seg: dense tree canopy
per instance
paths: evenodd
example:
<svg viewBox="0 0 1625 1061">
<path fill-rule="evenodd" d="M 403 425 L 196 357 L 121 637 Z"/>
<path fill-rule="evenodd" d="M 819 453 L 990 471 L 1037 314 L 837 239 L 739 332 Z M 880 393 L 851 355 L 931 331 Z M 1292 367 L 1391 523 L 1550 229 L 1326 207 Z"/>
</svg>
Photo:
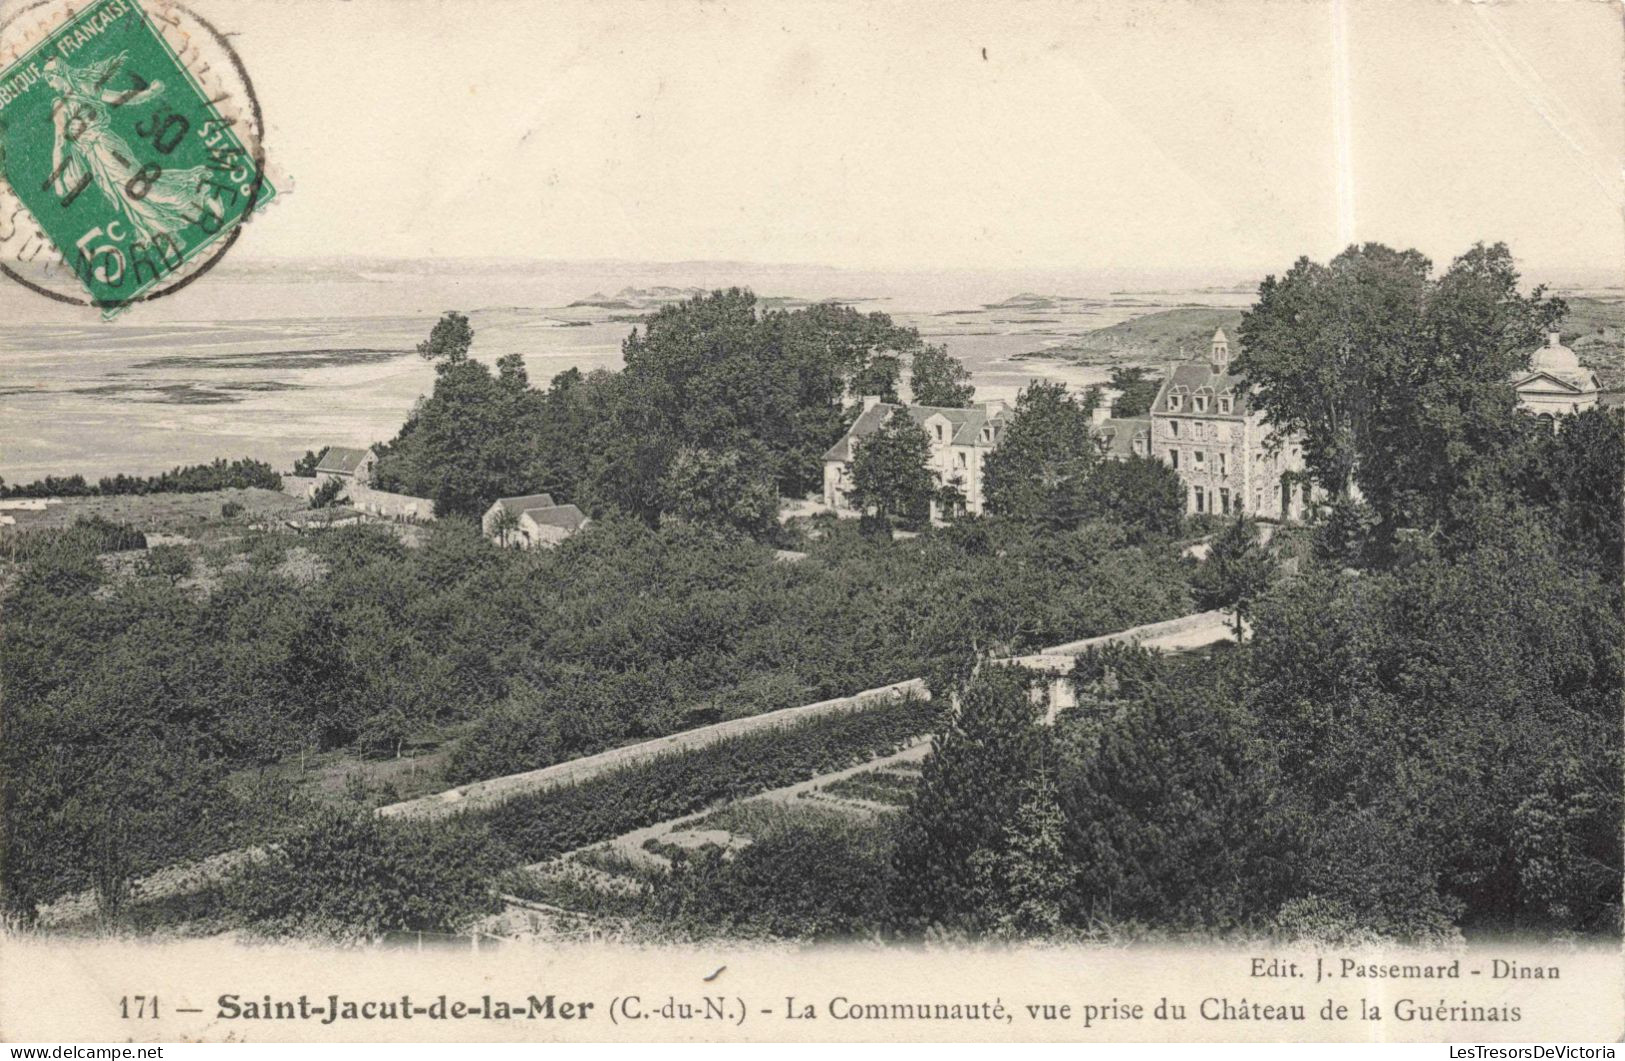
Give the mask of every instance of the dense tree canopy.
<svg viewBox="0 0 1625 1061">
<path fill-rule="evenodd" d="M 965 387 L 963 367 L 882 313 L 861 314 L 849 307 L 824 303 L 792 311 L 759 312 L 754 294 L 733 288 L 660 308 L 622 344 L 625 367 L 617 372 L 563 372 L 544 393 L 531 389 L 517 354 L 501 359 L 495 374 L 469 354 L 475 337 L 465 317 L 445 316 L 421 350 L 437 362 L 435 391 L 421 401 L 396 440 L 381 449 L 377 481 L 389 488 L 435 499 L 438 512 L 476 515 L 498 497 L 544 491 L 602 517 L 613 509 L 656 524 L 674 497 L 692 498 L 695 454 L 711 454 L 710 462 L 753 464 L 753 475 L 710 477 L 711 500 L 730 510 L 755 509 L 763 480 L 779 496 L 801 497 L 822 484 L 822 456 L 852 421 L 850 399 L 869 393 L 894 401 L 902 359 L 912 355 L 933 388 Z M 719 498 L 714 490 L 725 483 L 744 493 Z M 766 534 L 760 520 L 743 520 Z"/>
<path fill-rule="evenodd" d="M 1123 366 L 1112 369 L 1109 387 L 1120 392 L 1112 406 L 1112 416 L 1118 418 L 1144 417 L 1148 415 L 1162 381 L 1142 366 Z"/>
<path fill-rule="evenodd" d="M 6 484 L 0 479 L 0 497 L 46 498 L 207 492 L 235 488 L 281 489 L 281 477 L 268 463 L 250 458 L 230 461 L 220 458 L 209 463 L 180 467 L 152 476 L 133 476 L 122 473 L 90 483 L 81 476 L 50 476 L 28 484 Z"/>
<path fill-rule="evenodd" d="M 497 497 L 522 495 L 542 489 L 541 425 L 546 404 L 543 395 L 531 389 L 521 356 L 514 354 L 499 359 L 495 373 L 482 361 L 447 353 L 436 362 L 436 382 L 432 394 L 420 400 L 395 441 L 382 449 L 375 478 L 379 485 L 434 499 L 437 515 L 479 516 Z"/>
<path fill-rule="evenodd" d="M 1019 519 L 1037 519 L 1050 505 L 1055 491 L 1083 483 L 1101 460 L 1090 417 L 1094 395 L 1080 400 L 1069 394 L 1064 383 L 1036 381 L 1017 396 L 1011 420 L 998 447 L 987 456 L 984 463 L 986 505 L 991 513 Z"/>
<path fill-rule="evenodd" d="M 1302 437 L 1306 462 L 1319 485 L 1339 499 L 1356 486 L 1377 515 L 1380 533 L 1390 537 L 1398 527 L 1432 528 L 1448 518 L 1450 500 L 1482 462 L 1512 443 L 1520 427 L 1508 378 L 1565 312 L 1563 300 L 1546 298 L 1542 288 L 1522 295 L 1511 254 L 1504 244 L 1475 246 L 1434 279 L 1430 262 L 1417 251 L 1396 251 L 1377 243 L 1351 247 L 1324 265 L 1301 259 L 1282 277 L 1267 277 L 1241 327 L 1242 354 L 1235 366 L 1256 390 L 1254 400 L 1275 427 Z"/>
<path fill-rule="evenodd" d="M 486 909 L 500 868 L 570 848 L 570 824 L 611 790 L 619 803 L 593 820 L 614 824 L 730 796 L 733 773 L 782 781 L 938 726 L 909 806 L 883 826 L 783 822 L 738 852 L 695 854 L 646 893 L 646 909 L 685 932 L 808 938 L 945 932 L 994 937 L 1245 931 L 1330 938 L 1447 938 L 1465 929 L 1619 932 L 1621 699 L 1625 686 L 1621 521 L 1625 417 L 1597 409 L 1548 427 L 1516 412 L 1505 380 L 1561 303 L 1519 292 L 1505 247 L 1476 247 L 1435 280 L 1422 256 L 1371 245 L 1266 281 L 1243 329 L 1244 364 L 1270 417 L 1304 433 L 1313 475 L 1338 495 L 1310 528 L 1280 527 L 1266 551 L 1246 520 L 1222 527 L 1201 564 L 1180 557 L 1178 476 L 1156 460 L 1103 460 L 1090 428 L 1090 407 L 1053 383 L 1028 387 L 986 469 L 989 513 L 894 542 L 827 517 L 780 531 L 776 497 L 812 487 L 822 451 L 848 427 L 853 396 L 894 392 L 902 361 L 933 363 L 913 331 L 836 305 L 761 314 L 748 292 L 721 292 L 661 310 L 626 341 L 627 368 L 530 386 L 520 357 L 479 363 L 467 319 L 448 314 L 424 345 L 437 381 L 379 462 L 380 481 L 434 497 L 444 516 L 409 547 L 383 527 L 342 527 L 302 536 L 234 527 L 218 545 L 155 548 L 134 562 L 100 554 L 143 545 L 138 530 L 100 520 L 8 542 L 0 646 L 6 717 L 0 884 L 12 912 L 87 887 L 118 917 L 141 873 L 216 850 L 281 841 L 227 889 L 230 915 L 260 932 L 445 930 Z M 785 736 L 769 733 L 736 761 L 722 754 L 655 795 L 622 778 L 544 813 L 527 806 L 491 817 L 514 836 L 489 840 L 472 819 L 445 830 L 387 826 L 350 808 L 310 812 L 293 766 L 308 754 L 389 760 L 417 740 L 445 745 L 435 784 L 530 769 L 637 740 L 926 675 L 936 697 L 893 732 L 829 748 L 752 773 Z M 1122 643 L 1088 650 L 1071 671 L 1079 705 L 1043 726 L 1027 672 L 989 661 L 1218 604 L 1248 615 L 1252 638 L 1169 656 Z M 886 516 L 915 515 L 932 488 L 924 432 L 903 412 L 857 446 L 859 500 Z M 604 517 L 554 550 L 503 550 L 471 522 L 494 497 L 543 490 Z M 781 563 L 762 541 L 783 534 L 805 559 Z"/>
<path fill-rule="evenodd" d="M 662 480 L 661 507 L 665 518 L 736 530 L 761 541 L 768 538 L 777 524 L 778 496 L 760 445 L 751 445 L 747 449 L 719 451 L 688 447 L 677 451 Z"/>
<path fill-rule="evenodd" d="M 887 525 L 894 518 L 917 526 L 926 516 L 935 484 L 928 466 L 930 443 L 928 434 L 904 408 L 897 408 L 878 430 L 858 441 L 852 465 L 851 499 L 861 509 L 874 515 Z"/>
<path fill-rule="evenodd" d="M 1256 523 L 1244 517 L 1237 517 L 1212 538 L 1208 554 L 1193 579 L 1193 588 L 1198 605 L 1208 609 L 1221 608 L 1234 610 L 1238 632 L 1258 599 L 1268 587 L 1276 568 L 1275 560 L 1259 540 Z"/>
<path fill-rule="evenodd" d="M 456 311 L 447 311 L 435 324 L 428 339 L 418 344 L 417 351 L 423 358 L 433 361 L 443 360 L 457 362 L 467 359 L 474 337 L 473 330 L 466 315 Z"/>
<path fill-rule="evenodd" d="M 897 851 L 897 883 L 903 894 L 897 905 L 922 923 L 974 929 L 989 927 L 987 919 L 1003 889 L 996 868 L 1009 857 L 1018 819 L 1029 794 L 1028 783 L 1042 770 L 1045 742 L 1037 709 L 1028 694 L 1033 675 L 1014 667 L 985 667 L 962 689 L 957 709 L 934 742 L 903 828 Z"/>
<path fill-rule="evenodd" d="M 975 390 L 969 370 L 958 360 L 948 355 L 944 347 L 937 345 L 922 345 L 914 354 L 911 368 L 910 385 L 913 401 L 918 404 L 941 407 L 960 408 L 968 406 L 974 396 Z"/>
<path fill-rule="evenodd" d="M 981 527 L 893 543 L 868 541 L 848 522 L 829 524 L 800 564 L 775 563 L 772 549 L 677 518 L 657 529 L 611 517 L 553 550 L 501 550 L 464 519 L 446 518 L 429 528 L 420 547 L 407 549 L 384 527 L 344 527 L 309 535 L 255 532 L 219 552 L 193 550 L 188 573 L 161 558 L 112 575 L 95 553 L 124 542 L 81 531 L 51 539 L 23 559 L 0 614 L 0 670 L 6 688 L 6 740 L 0 746 L 0 782 L 5 785 L 4 889 L 17 908 L 106 879 L 108 892 L 157 866 L 258 840 L 271 821 L 298 809 L 287 797 L 301 757 L 318 753 L 389 758 L 426 739 L 449 744 L 441 785 L 538 767 L 633 740 L 965 667 L 977 651 L 1006 653 L 1176 615 L 1190 607 L 1183 573 L 1173 550 L 1130 547 L 1084 532 L 1042 536 L 1018 527 Z"/>
</svg>

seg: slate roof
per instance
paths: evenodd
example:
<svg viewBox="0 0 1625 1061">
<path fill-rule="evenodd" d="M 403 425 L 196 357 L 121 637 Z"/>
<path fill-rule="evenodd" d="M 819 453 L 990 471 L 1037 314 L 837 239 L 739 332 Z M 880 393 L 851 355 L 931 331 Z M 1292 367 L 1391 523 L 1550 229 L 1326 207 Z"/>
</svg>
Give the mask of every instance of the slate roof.
<svg viewBox="0 0 1625 1061">
<path fill-rule="evenodd" d="M 922 426 L 935 415 L 941 415 L 953 425 L 954 433 L 950 441 L 954 445 L 996 445 L 1008 421 L 1004 413 L 989 415 L 987 406 L 980 405 L 969 408 L 954 408 L 917 405 L 903 405 L 881 402 L 863 411 L 846 434 L 824 454 L 823 461 L 850 461 L 853 457 L 853 442 L 879 430 L 897 408 L 906 409 L 911 417 Z M 981 438 L 982 427 L 990 425 L 994 432 L 992 441 L 984 442 Z"/>
<path fill-rule="evenodd" d="M 517 516 L 526 510 L 553 507 L 556 503 L 548 492 L 539 494 L 497 499 L 493 507 L 498 507 Z"/>
<path fill-rule="evenodd" d="M 1106 453 L 1113 457 L 1126 458 L 1135 455 L 1133 444 L 1137 433 L 1141 433 L 1147 444 L 1143 455 L 1150 455 L 1149 443 L 1152 423 L 1148 416 L 1131 418 L 1109 418 L 1097 426 L 1097 433 L 1104 444 Z"/>
<path fill-rule="evenodd" d="M 1227 372 L 1214 373 L 1212 365 L 1204 361 L 1183 363 L 1175 366 L 1163 384 L 1150 410 L 1152 414 L 1193 415 L 1212 417 L 1242 419 L 1246 416 L 1248 399 L 1245 381 L 1241 376 Z M 1206 411 L 1195 415 L 1189 396 L 1204 388 L 1208 389 L 1214 397 L 1229 391 L 1235 398 L 1231 413 L 1218 413 L 1216 400 L 1210 400 Z M 1169 409 L 1168 395 L 1175 387 L 1182 387 L 1187 395 L 1180 409 L 1176 411 Z"/>
<path fill-rule="evenodd" d="M 368 448 L 358 448 L 335 446 L 330 446 L 319 462 L 315 470 L 317 474 L 330 474 L 353 475 L 372 451 Z"/>
<path fill-rule="evenodd" d="M 573 532 L 585 524 L 587 518 L 578 507 L 572 504 L 556 506 L 552 505 L 535 507 L 524 510 L 523 515 L 539 526 L 555 526 Z"/>
</svg>

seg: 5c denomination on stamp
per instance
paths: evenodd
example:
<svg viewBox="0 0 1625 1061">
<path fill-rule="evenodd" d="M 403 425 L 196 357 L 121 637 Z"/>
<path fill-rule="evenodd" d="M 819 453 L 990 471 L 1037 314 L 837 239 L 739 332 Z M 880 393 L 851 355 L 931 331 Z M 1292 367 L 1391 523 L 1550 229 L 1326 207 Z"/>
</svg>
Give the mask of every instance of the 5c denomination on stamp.
<svg viewBox="0 0 1625 1061">
<path fill-rule="evenodd" d="M 131 304 L 175 291 L 206 271 L 234 243 L 244 222 L 277 194 L 265 174 L 262 121 L 246 73 L 222 35 L 178 4 L 155 5 L 151 14 L 136 0 L 99 0 L 77 10 L 49 2 L 25 9 L 0 30 L 0 272 L 49 298 L 101 307 L 108 317 Z"/>
</svg>

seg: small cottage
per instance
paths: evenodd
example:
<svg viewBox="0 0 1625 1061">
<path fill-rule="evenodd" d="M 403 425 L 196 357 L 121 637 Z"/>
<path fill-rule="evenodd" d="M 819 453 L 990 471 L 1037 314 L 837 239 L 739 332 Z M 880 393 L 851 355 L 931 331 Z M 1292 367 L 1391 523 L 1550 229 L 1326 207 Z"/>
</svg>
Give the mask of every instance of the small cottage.
<svg viewBox="0 0 1625 1061">
<path fill-rule="evenodd" d="M 329 446 L 315 467 L 315 476 L 318 486 L 329 479 L 336 479 L 348 484 L 365 484 L 369 483 L 372 471 L 377 459 L 375 451 L 369 447 L 364 449 L 336 446 Z"/>
<path fill-rule="evenodd" d="M 499 499 L 482 515 L 482 530 L 485 535 L 503 545 L 522 547 L 550 546 L 569 537 L 586 525 L 589 520 L 574 504 L 556 505 L 550 494 L 539 494 Z"/>
</svg>

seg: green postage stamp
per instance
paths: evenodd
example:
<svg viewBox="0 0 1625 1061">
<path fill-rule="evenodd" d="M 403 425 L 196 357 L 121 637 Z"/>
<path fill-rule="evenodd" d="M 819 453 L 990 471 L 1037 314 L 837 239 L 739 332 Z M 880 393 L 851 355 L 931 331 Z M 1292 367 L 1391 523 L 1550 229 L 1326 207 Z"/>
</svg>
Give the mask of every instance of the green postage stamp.
<svg viewBox="0 0 1625 1061">
<path fill-rule="evenodd" d="M 99 0 L 66 17 L 18 55 L 16 41 L 0 57 L 0 169 L 15 218 L 18 201 L 28 216 L 10 227 L 35 241 L 33 259 L 19 246 L 0 265 L 11 278 L 52 297 L 99 306 L 108 317 L 132 303 L 173 291 L 210 266 L 233 241 L 243 221 L 277 194 L 264 173 L 256 108 L 240 64 L 218 33 L 186 30 L 179 17 L 157 20 L 135 0 Z M 89 296 L 65 297 L 63 283 L 43 283 L 25 267 L 43 252 Z M 236 68 L 236 92 L 201 79 L 213 67 Z"/>
</svg>

